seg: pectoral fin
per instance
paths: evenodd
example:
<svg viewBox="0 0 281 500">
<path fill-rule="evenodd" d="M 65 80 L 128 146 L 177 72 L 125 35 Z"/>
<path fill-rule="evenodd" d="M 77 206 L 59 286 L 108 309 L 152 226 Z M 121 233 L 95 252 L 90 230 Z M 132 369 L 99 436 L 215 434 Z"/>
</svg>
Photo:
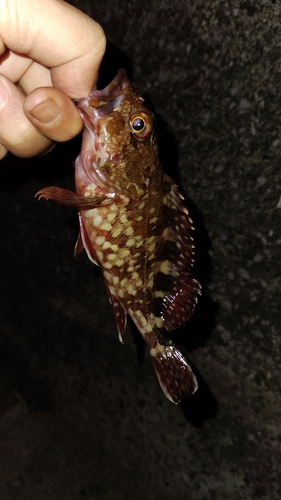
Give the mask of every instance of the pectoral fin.
<svg viewBox="0 0 281 500">
<path fill-rule="evenodd" d="M 35 196 L 38 196 L 39 200 L 42 198 L 46 200 L 51 200 L 57 203 L 69 206 L 84 208 L 93 208 L 98 207 L 101 205 L 111 204 L 113 201 L 103 194 L 99 194 L 92 197 L 87 197 L 78 195 L 71 191 L 66 189 L 54 186 L 49 186 L 51 187 L 46 187 L 37 192 Z"/>
</svg>

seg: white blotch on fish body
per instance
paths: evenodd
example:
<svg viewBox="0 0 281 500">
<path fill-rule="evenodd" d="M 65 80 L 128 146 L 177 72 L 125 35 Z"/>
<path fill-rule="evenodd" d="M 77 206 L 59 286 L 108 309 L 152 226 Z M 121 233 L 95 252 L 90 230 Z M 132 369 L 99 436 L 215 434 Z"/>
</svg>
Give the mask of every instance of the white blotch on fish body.
<svg viewBox="0 0 281 500">
<path fill-rule="evenodd" d="M 93 225 L 96 227 L 100 227 L 101 223 L 102 223 L 103 219 L 101 215 L 98 214 L 94 216 L 93 219 Z"/>
<path fill-rule="evenodd" d="M 108 255 L 107 258 L 108 260 L 112 261 L 116 260 L 117 256 L 117 254 L 112 253 Z"/>
<path fill-rule="evenodd" d="M 108 221 L 111 222 L 115 219 L 117 215 L 116 212 L 110 212 L 107 216 Z"/>
<path fill-rule="evenodd" d="M 131 239 L 127 240 L 126 245 L 128 247 L 134 246 L 136 242 L 137 241 L 133 238 L 129 238 Z"/>
<path fill-rule="evenodd" d="M 111 222 L 105 221 L 101 224 L 100 228 L 105 231 L 109 231 L 108 232 L 112 230 L 112 225 L 109 223 Z"/>
<path fill-rule="evenodd" d="M 120 236 L 121 232 L 122 232 L 122 228 L 120 227 L 119 227 L 115 229 L 111 234 L 113 238 L 118 238 L 116 237 Z"/>
<path fill-rule="evenodd" d="M 125 235 L 128 236 L 132 236 L 134 233 L 133 227 L 132 226 L 128 226 L 125 230 Z"/>
<path fill-rule="evenodd" d="M 97 236 L 95 242 L 95 244 L 99 246 L 103 245 L 103 244 L 105 240 L 105 236 Z"/>
</svg>

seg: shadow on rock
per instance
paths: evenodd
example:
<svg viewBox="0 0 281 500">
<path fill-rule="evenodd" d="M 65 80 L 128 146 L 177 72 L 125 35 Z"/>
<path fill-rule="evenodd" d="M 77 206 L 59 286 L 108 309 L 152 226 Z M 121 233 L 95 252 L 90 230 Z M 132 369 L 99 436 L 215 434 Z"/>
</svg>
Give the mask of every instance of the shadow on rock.
<svg viewBox="0 0 281 500">
<path fill-rule="evenodd" d="M 192 365 L 192 368 L 197 378 L 198 384 L 198 389 L 194 395 L 187 397 L 179 404 L 187 420 L 197 427 L 200 427 L 205 421 L 210 419 L 216 415 L 218 410 L 218 406 L 216 400 L 207 384 L 201 375 L 197 371 Z"/>
</svg>

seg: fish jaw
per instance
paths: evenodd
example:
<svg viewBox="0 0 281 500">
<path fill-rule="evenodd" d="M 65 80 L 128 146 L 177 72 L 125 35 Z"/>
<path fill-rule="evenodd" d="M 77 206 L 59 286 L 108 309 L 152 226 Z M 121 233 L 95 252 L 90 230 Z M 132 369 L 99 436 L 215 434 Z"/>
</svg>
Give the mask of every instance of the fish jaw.
<svg viewBox="0 0 281 500">
<path fill-rule="evenodd" d="M 84 127 L 82 143 L 82 149 L 88 149 L 92 151 L 92 154 L 98 153 L 100 149 L 100 135 L 103 131 L 100 123 L 103 118 L 103 129 L 106 129 L 105 125 L 110 118 L 110 114 L 114 111 L 119 111 L 126 89 L 130 88 L 130 83 L 124 71 L 125 70 L 119 70 L 118 74 L 111 83 L 101 90 L 96 89 L 95 85 L 89 95 L 76 101 L 77 108 L 84 123 Z"/>
<path fill-rule="evenodd" d="M 92 107 L 90 98 L 83 99 L 81 103 L 77 104 L 78 110 L 86 128 L 90 134 L 88 134 L 85 130 L 83 136 L 82 148 L 89 148 L 89 146 L 93 147 L 93 152 L 96 152 L 99 144 L 97 140 L 98 136 L 103 132 L 102 128 L 105 129 L 105 126 L 102 127 L 101 122 L 105 122 L 105 125 L 109 119 L 110 121 L 110 114 L 115 111 L 119 111 L 121 106 L 124 95 L 119 95 L 111 101 L 102 105 L 102 106 L 95 108 Z M 94 135 L 96 140 L 93 141 Z"/>
<path fill-rule="evenodd" d="M 103 106 L 107 103 L 113 101 L 117 97 L 122 94 L 131 86 L 129 80 L 126 75 L 125 71 L 122 69 L 118 71 L 116 76 L 111 83 L 107 85 L 104 89 L 98 90 L 95 85 L 89 95 L 83 98 L 76 100 L 76 103 L 79 110 L 88 108 L 97 109 Z"/>
<path fill-rule="evenodd" d="M 116 193 L 122 194 L 126 194 L 126 189 L 122 188 L 116 183 L 111 182 L 109 176 L 105 176 L 103 172 L 105 164 L 117 165 L 121 158 L 118 145 L 112 143 L 110 132 L 108 131 L 112 116 L 120 111 L 127 90 L 131 88 L 130 83 L 123 70 L 120 70 L 114 80 L 104 90 L 98 90 L 94 87 L 87 97 L 80 99 L 76 102 L 79 113 L 84 123 L 81 152 L 75 163 L 75 169 L 76 189 L 79 194 L 90 196 L 94 192 L 99 192 L 108 193 L 110 197 L 114 197 Z"/>
</svg>

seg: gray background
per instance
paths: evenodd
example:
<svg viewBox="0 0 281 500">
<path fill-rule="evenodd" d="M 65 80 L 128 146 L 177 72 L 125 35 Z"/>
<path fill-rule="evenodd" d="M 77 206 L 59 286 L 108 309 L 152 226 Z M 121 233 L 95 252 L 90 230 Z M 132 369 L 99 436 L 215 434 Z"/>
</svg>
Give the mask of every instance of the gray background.
<svg viewBox="0 0 281 500">
<path fill-rule="evenodd" d="M 102 24 L 108 38 L 108 50 L 101 71 L 101 86 L 107 84 L 121 66 L 125 67 L 134 84 L 147 99 L 157 117 L 160 152 L 165 169 L 179 184 L 195 224 L 196 260 L 194 275 L 203 284 L 203 294 L 193 319 L 175 337 L 197 373 L 200 387 L 198 392 L 178 406 L 171 404 L 162 394 L 149 359 L 135 330 L 129 325 L 125 347 L 120 344 L 100 271 L 88 261 L 85 254 L 74 260 L 72 256 L 78 228 L 75 210 L 33 199 L 37 190 L 52 183 L 69 188 L 73 187 L 73 162 L 79 151 L 81 137 L 58 147 L 45 158 L 24 160 L 9 156 L 1 162 L 0 194 L 1 214 L 1 315 L 0 358 L 3 377 L 8 378 L 27 403 L 31 412 L 56 412 L 82 432 L 134 477 L 135 492 L 129 498 L 159 498 L 201 500 L 279 499 L 281 495 L 280 460 L 281 433 L 280 422 L 280 256 L 281 178 L 280 174 L 281 34 L 280 2 L 269 1 L 161 0 L 88 2 L 82 0 L 74 3 Z M 90 499 L 111 498 L 108 492 L 114 485 L 113 465 L 100 491 L 82 497 Z M 128 487 L 125 480 L 116 486 L 115 498 L 127 498 Z"/>
</svg>

